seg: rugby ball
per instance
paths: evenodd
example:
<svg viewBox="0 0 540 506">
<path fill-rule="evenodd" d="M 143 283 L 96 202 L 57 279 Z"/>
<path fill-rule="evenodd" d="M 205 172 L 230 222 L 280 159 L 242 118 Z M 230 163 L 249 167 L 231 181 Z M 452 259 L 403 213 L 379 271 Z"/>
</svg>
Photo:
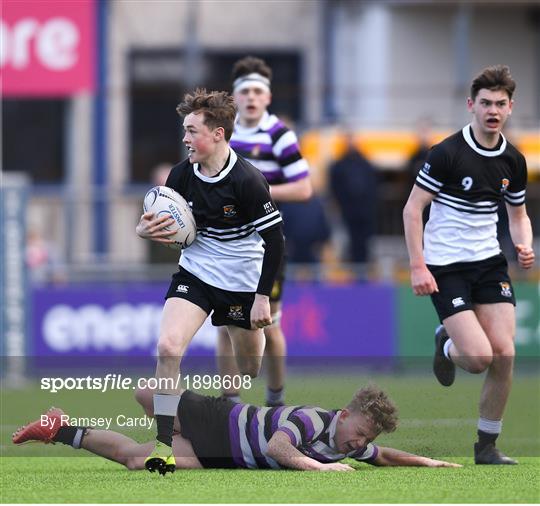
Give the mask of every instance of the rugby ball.
<svg viewBox="0 0 540 506">
<path fill-rule="evenodd" d="M 172 244 L 163 244 L 173 249 L 183 249 L 192 244 L 196 236 L 196 223 L 190 207 L 184 198 L 177 191 L 165 186 L 156 186 L 148 191 L 144 197 L 143 208 L 143 212 L 153 212 L 157 218 L 166 214 L 171 216 L 176 222 L 163 230 L 176 230 L 176 233 L 168 238 L 176 241 Z"/>
</svg>

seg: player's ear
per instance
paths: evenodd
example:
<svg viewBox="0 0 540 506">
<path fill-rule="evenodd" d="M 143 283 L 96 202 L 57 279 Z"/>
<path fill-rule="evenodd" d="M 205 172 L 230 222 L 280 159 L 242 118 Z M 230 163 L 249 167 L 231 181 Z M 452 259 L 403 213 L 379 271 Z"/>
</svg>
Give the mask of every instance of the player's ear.
<svg viewBox="0 0 540 506">
<path fill-rule="evenodd" d="M 339 416 L 339 419 L 344 421 L 345 420 L 347 419 L 350 414 L 350 411 L 346 408 L 344 408 L 341 412 Z"/>
<path fill-rule="evenodd" d="M 223 127 L 217 127 L 214 131 L 214 138 L 216 142 L 218 142 L 225 138 L 225 131 Z"/>
</svg>

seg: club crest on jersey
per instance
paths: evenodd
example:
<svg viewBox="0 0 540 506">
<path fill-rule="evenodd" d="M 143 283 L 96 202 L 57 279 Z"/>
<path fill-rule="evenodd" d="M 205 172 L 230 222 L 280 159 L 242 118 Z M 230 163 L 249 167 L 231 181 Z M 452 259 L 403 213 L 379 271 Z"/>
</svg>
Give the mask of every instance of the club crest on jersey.
<svg viewBox="0 0 540 506">
<path fill-rule="evenodd" d="M 500 282 L 501 291 L 501 295 L 505 296 L 506 297 L 512 297 L 512 292 L 510 284 L 507 282 Z"/>
<path fill-rule="evenodd" d="M 507 178 L 503 178 L 501 182 L 501 186 L 500 191 L 502 193 L 506 192 L 506 191 L 508 187 L 510 182 Z"/>
<path fill-rule="evenodd" d="M 428 162 L 425 162 L 421 170 L 427 174 L 429 174 L 429 173 L 431 166 Z"/>
<path fill-rule="evenodd" d="M 244 317 L 241 305 L 236 305 L 234 306 L 230 306 L 229 311 L 227 317 L 232 319 L 235 320 L 244 320 Z"/>
<path fill-rule="evenodd" d="M 237 212 L 235 206 L 236 205 L 224 205 L 223 208 L 224 217 L 226 218 L 230 218 L 235 216 Z"/>
</svg>

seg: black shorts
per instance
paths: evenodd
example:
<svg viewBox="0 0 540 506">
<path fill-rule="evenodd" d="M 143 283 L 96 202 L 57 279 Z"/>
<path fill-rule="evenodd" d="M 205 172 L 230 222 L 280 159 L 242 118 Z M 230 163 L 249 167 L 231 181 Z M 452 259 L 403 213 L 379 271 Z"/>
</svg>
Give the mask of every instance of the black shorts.
<svg viewBox="0 0 540 506">
<path fill-rule="evenodd" d="M 270 302 L 280 302 L 282 298 L 283 292 L 283 287 L 285 279 L 286 262 L 286 258 L 284 256 L 281 261 L 280 266 L 277 273 L 273 284 L 270 296 Z"/>
<path fill-rule="evenodd" d="M 232 455 L 229 434 L 229 414 L 236 404 L 228 399 L 200 395 L 188 390 L 182 394 L 178 409 L 178 415 L 182 436 L 191 442 L 194 452 L 204 468 L 237 468 Z"/>
<path fill-rule="evenodd" d="M 237 292 L 227 291 L 207 284 L 180 266 L 179 271 L 172 276 L 172 281 L 165 298 L 178 297 L 189 301 L 200 307 L 208 314 L 212 313 L 212 324 L 216 326 L 231 325 L 251 330 L 250 312 L 254 301 L 255 292 Z"/>
<path fill-rule="evenodd" d="M 508 271 L 508 265 L 505 257 L 502 253 L 484 260 L 472 262 L 462 262 L 439 266 L 427 265 L 437 283 L 440 292 L 431 294 L 431 298 L 441 322 L 446 318 L 459 312 L 473 309 L 474 304 L 486 304 L 506 302 L 515 305 L 515 297 Z"/>
</svg>

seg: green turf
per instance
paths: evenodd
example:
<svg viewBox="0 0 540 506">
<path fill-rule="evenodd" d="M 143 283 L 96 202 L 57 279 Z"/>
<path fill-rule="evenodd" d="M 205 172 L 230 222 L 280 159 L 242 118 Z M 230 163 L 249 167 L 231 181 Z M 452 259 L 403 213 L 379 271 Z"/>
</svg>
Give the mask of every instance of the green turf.
<svg viewBox="0 0 540 506">
<path fill-rule="evenodd" d="M 471 459 L 454 459 L 466 465 L 462 469 L 399 468 L 376 468 L 363 464 L 358 465 L 358 471 L 349 473 L 328 473 L 285 471 L 255 471 L 197 470 L 179 471 L 165 477 L 150 474 L 144 471 L 130 472 L 116 464 L 96 458 L 6 458 L 2 460 L 2 501 L 12 503 L 140 503 L 395 503 L 535 503 L 540 501 L 539 484 L 540 458 L 522 458 L 519 466 L 492 467 L 472 465 Z"/>
<path fill-rule="evenodd" d="M 16 448 L 8 441 L 15 426 L 34 418 L 49 405 L 60 406 L 73 416 L 113 416 L 117 414 L 141 415 L 130 393 L 66 392 L 50 395 L 35 388 L 2 391 L 1 474 L 2 502 L 56 503 L 60 502 L 93 503 L 133 502 L 168 503 L 485 503 L 534 503 L 540 501 L 540 388 L 537 374 L 516 375 L 499 446 L 508 454 L 519 459 L 520 466 L 473 466 L 472 461 L 472 444 L 475 438 L 476 408 L 481 382 L 480 376 L 460 375 L 452 388 L 446 389 L 437 385 L 430 376 L 361 376 L 345 373 L 335 376 L 292 374 L 288 383 L 288 399 L 290 403 L 308 403 L 331 407 L 343 407 L 358 386 L 372 380 L 386 390 L 399 406 L 401 425 L 395 433 L 379 438 L 378 443 L 437 458 L 443 458 L 464 464 L 461 469 L 380 468 L 354 463 L 359 470 L 353 473 L 326 473 L 289 471 L 201 470 L 178 471 L 165 477 L 150 474 L 144 471 L 130 472 L 119 465 L 60 445 L 26 445 Z M 121 430 L 139 441 L 152 440 L 155 430 Z M 255 403 L 262 398 L 263 384 L 261 380 L 243 398 Z"/>
</svg>

